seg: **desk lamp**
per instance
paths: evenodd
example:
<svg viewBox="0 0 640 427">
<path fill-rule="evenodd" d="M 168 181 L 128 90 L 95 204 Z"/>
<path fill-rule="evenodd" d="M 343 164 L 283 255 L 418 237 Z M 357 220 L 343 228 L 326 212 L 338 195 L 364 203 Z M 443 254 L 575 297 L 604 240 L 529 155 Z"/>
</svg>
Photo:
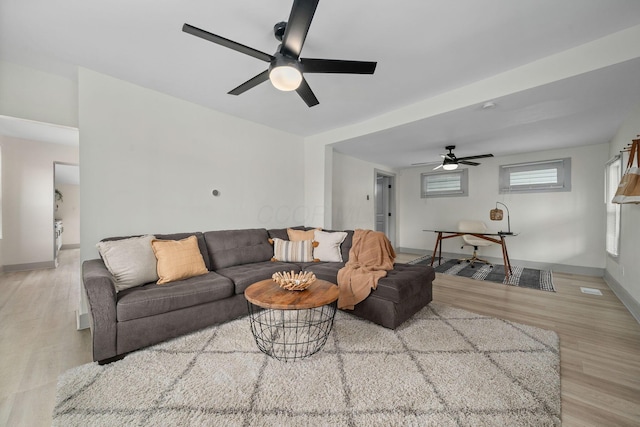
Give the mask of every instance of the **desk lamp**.
<svg viewBox="0 0 640 427">
<path fill-rule="evenodd" d="M 503 219 L 503 210 L 499 209 L 498 208 L 498 204 L 504 206 L 507 211 L 508 232 L 499 232 L 502 234 L 512 234 L 511 230 L 510 229 L 510 222 L 509 211 L 508 207 L 504 204 L 500 202 L 496 202 L 496 208 L 491 210 L 490 211 L 490 219 L 494 221 L 499 221 Z"/>
</svg>

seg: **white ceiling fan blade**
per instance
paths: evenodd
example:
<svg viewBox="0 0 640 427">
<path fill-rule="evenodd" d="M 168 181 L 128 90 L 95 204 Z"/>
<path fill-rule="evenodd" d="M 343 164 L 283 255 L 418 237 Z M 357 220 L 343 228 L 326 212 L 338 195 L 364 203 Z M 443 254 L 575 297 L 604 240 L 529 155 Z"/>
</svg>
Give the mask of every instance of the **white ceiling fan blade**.
<svg viewBox="0 0 640 427">
<path fill-rule="evenodd" d="M 436 170 L 444 166 L 442 165 L 444 164 L 441 164 L 439 165 L 435 168 L 432 170 Z"/>
</svg>

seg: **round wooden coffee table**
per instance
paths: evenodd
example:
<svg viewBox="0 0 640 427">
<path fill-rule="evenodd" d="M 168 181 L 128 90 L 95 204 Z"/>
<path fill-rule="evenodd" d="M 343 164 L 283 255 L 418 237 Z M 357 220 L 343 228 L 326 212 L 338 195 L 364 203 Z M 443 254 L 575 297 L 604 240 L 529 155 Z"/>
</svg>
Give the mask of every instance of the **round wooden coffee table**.
<svg viewBox="0 0 640 427">
<path fill-rule="evenodd" d="M 322 349 L 331 331 L 336 311 L 339 292 L 336 285 L 324 280 L 317 280 L 306 289 L 302 291 L 291 291 L 283 289 L 272 280 L 268 279 L 253 284 L 244 291 L 249 307 L 251 329 L 257 345 L 262 352 L 279 360 L 292 361 L 310 356 Z"/>
</svg>

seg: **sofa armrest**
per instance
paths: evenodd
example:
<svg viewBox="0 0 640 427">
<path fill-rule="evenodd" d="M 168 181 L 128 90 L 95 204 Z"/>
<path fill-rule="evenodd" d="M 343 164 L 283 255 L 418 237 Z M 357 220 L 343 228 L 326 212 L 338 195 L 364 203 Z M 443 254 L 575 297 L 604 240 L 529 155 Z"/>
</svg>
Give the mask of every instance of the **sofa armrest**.
<svg viewBox="0 0 640 427">
<path fill-rule="evenodd" d="M 117 355 L 117 319 L 116 310 L 117 296 L 114 284 L 115 280 L 106 267 L 103 261 L 99 259 L 83 261 L 82 268 L 82 278 L 89 305 L 93 346 L 93 360 L 98 361 L 108 359 Z"/>
</svg>

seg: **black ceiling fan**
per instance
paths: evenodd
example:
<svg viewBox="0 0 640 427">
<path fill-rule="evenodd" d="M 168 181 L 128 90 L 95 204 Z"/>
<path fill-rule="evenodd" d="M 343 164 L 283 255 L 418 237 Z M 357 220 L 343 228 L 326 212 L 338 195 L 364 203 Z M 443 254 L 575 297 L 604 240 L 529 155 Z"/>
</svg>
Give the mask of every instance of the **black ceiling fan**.
<svg viewBox="0 0 640 427">
<path fill-rule="evenodd" d="M 486 154 L 473 156 L 461 157 L 457 158 L 452 151 L 456 148 L 453 144 L 445 147 L 449 152 L 445 154 L 440 154 L 444 161 L 440 165 L 433 169 L 436 170 L 443 167 L 446 170 L 456 170 L 459 164 L 463 164 L 472 166 L 476 166 L 480 165 L 480 163 L 468 161 L 482 158 L 493 157 L 493 154 Z M 427 163 L 417 163 L 412 165 L 418 165 L 425 164 Z"/>
<path fill-rule="evenodd" d="M 276 88 L 286 91 L 295 90 L 310 108 L 319 102 L 303 76 L 306 73 L 374 74 L 377 62 L 303 58 L 299 57 L 319 0 L 294 0 L 288 22 L 277 23 L 274 27 L 274 34 L 277 40 L 282 42 L 273 55 L 268 54 L 190 25 L 185 23 L 181 29 L 185 32 L 220 45 L 261 60 L 270 64 L 268 69 L 228 92 L 233 95 L 239 95 L 265 81 L 269 79 Z"/>
</svg>

